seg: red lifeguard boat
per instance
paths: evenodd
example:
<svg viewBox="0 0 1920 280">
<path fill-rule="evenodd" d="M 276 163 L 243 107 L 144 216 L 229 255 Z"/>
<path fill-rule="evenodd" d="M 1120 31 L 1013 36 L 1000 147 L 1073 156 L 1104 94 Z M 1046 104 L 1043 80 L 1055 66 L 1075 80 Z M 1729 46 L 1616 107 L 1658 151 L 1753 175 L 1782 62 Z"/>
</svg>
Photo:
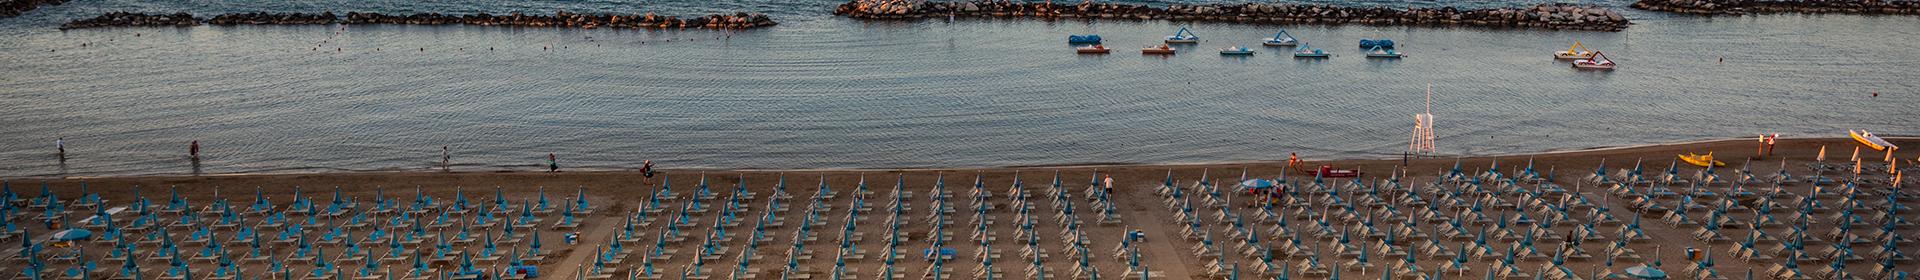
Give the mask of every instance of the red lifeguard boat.
<svg viewBox="0 0 1920 280">
<path fill-rule="evenodd" d="M 1110 49 L 1103 46 L 1104 45 L 1099 45 L 1094 45 L 1076 48 L 1077 53 L 1082 54 L 1106 54 L 1110 52 Z"/>
</svg>

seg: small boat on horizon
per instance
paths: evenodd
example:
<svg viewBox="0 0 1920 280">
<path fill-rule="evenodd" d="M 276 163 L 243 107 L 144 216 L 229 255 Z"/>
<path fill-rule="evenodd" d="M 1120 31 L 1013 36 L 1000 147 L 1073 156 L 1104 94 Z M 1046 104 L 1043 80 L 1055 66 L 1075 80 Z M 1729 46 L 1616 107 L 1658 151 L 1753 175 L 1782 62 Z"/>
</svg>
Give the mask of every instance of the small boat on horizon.
<svg viewBox="0 0 1920 280">
<path fill-rule="evenodd" d="M 1850 137 L 1860 143 L 1874 150 L 1878 151 L 1890 149 L 1898 150 L 1897 146 L 1874 134 L 1865 130 L 1849 130 Z"/>
<path fill-rule="evenodd" d="M 1556 52 L 1554 54 L 1555 59 L 1590 59 L 1594 57 L 1595 52 L 1591 51 L 1586 48 L 1578 41 L 1575 41 L 1567 50 Z"/>
<path fill-rule="evenodd" d="M 1162 44 L 1157 46 L 1149 46 L 1142 49 L 1141 51 L 1143 55 L 1171 55 L 1175 54 L 1176 49 L 1166 44 Z"/>
<path fill-rule="evenodd" d="M 1580 69 L 1611 70 L 1615 68 L 1616 64 L 1599 52 L 1594 52 L 1592 58 L 1575 60 L 1572 64 L 1572 68 Z"/>
<path fill-rule="evenodd" d="M 1330 54 L 1325 52 L 1321 49 L 1313 48 L 1308 44 L 1301 44 L 1293 53 L 1294 58 L 1326 58 L 1330 57 Z"/>
<path fill-rule="evenodd" d="M 1291 47 L 1295 46 L 1299 43 L 1298 39 L 1292 36 L 1283 29 L 1270 38 L 1265 38 L 1263 45 L 1267 46 L 1286 47 Z"/>
<path fill-rule="evenodd" d="M 1181 43 L 1198 43 L 1199 38 L 1190 31 L 1187 27 L 1182 27 L 1173 35 L 1166 37 L 1165 42 L 1170 44 Z"/>
<path fill-rule="evenodd" d="M 1377 46 L 1375 46 L 1366 53 L 1366 57 L 1371 58 L 1396 59 L 1402 58 L 1403 54 L 1399 53 L 1395 50 L 1391 49 L 1387 49 Z"/>
<path fill-rule="evenodd" d="M 1076 52 L 1080 54 L 1106 54 L 1110 52 L 1110 49 L 1103 46 L 1104 45 L 1095 44 L 1095 45 L 1080 47 L 1076 48 Z"/>
<path fill-rule="evenodd" d="M 1253 50 L 1248 48 L 1237 46 L 1233 46 L 1235 47 L 1224 48 L 1220 50 L 1220 55 L 1227 56 L 1247 56 L 1252 55 L 1256 52 Z"/>
<path fill-rule="evenodd" d="M 1094 34 L 1082 35 L 1076 35 L 1070 34 L 1068 37 L 1068 44 L 1098 44 L 1102 43 L 1102 38 L 1098 35 Z"/>
<path fill-rule="evenodd" d="M 1718 161 L 1713 158 L 1712 152 L 1707 153 L 1709 154 L 1702 155 L 1690 153 L 1683 155 L 1678 155 L 1679 159 L 1692 165 L 1703 167 L 1722 167 L 1726 166 L 1726 162 Z"/>
</svg>

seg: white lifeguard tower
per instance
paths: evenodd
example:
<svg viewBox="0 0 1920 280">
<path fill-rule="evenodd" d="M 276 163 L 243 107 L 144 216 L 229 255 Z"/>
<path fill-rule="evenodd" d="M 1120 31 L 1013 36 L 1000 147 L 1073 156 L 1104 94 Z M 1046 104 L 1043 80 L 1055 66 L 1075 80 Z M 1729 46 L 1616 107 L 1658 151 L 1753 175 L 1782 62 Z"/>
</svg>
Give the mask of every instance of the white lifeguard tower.
<svg viewBox="0 0 1920 280">
<path fill-rule="evenodd" d="M 1432 84 L 1429 84 L 1426 94 L 1426 108 L 1425 112 L 1415 115 L 1415 121 L 1409 147 L 1408 154 L 1415 157 L 1429 156 L 1436 152 L 1434 127 L 1434 117 L 1431 113 Z"/>
</svg>

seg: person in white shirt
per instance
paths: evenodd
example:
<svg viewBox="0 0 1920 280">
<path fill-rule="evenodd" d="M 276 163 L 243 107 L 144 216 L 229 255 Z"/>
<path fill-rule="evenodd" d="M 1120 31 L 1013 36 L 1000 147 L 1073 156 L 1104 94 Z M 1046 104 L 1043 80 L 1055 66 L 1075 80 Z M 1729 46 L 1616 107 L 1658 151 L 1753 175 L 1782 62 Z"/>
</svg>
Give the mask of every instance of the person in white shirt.
<svg viewBox="0 0 1920 280">
<path fill-rule="evenodd" d="M 64 138 L 61 137 L 56 140 L 55 144 L 57 149 L 57 154 L 63 158 L 66 153 L 64 142 Z"/>
<path fill-rule="evenodd" d="M 1113 181 L 1110 174 L 1105 176 L 1104 181 L 1104 188 L 1106 195 L 1111 196 L 1114 188 Z"/>
</svg>

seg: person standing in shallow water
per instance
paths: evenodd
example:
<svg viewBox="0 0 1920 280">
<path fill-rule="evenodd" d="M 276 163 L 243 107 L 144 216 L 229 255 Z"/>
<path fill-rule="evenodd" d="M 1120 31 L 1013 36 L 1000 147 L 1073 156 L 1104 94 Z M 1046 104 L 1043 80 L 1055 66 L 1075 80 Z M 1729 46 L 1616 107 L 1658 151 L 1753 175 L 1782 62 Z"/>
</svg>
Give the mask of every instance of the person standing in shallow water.
<svg viewBox="0 0 1920 280">
<path fill-rule="evenodd" d="M 55 144 L 56 144 L 57 154 L 60 158 L 65 158 L 66 152 L 64 142 L 64 137 L 59 137 L 61 138 L 57 138 Z"/>
<path fill-rule="evenodd" d="M 200 145 L 197 140 L 193 140 L 190 144 L 189 153 L 190 151 L 190 158 L 196 160 L 200 158 L 199 153 L 200 155 Z"/>
<path fill-rule="evenodd" d="M 448 146 L 443 146 L 442 149 L 443 153 L 443 157 L 442 166 L 444 171 L 450 171 L 450 151 Z"/>
<path fill-rule="evenodd" d="M 549 168 L 549 172 L 558 172 L 557 158 L 554 153 L 549 153 L 549 158 L 547 162 Z"/>
</svg>

